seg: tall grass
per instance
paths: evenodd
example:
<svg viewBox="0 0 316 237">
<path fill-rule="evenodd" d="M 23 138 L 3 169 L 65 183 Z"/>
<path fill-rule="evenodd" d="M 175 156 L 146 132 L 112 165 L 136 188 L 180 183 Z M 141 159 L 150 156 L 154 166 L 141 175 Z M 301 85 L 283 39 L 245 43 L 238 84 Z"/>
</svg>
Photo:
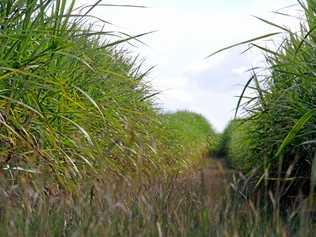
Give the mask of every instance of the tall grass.
<svg viewBox="0 0 316 237">
<path fill-rule="evenodd" d="M 284 217 L 280 211 L 280 200 L 300 200 L 300 194 L 310 194 L 315 185 L 314 139 L 314 37 L 315 9 L 311 0 L 305 8 L 307 21 L 298 34 L 291 33 L 277 53 L 267 49 L 267 61 L 270 65 L 268 74 L 262 81 L 255 74 L 245 88 L 255 88 L 257 95 L 248 106 L 249 118 L 233 121 L 220 140 L 210 124 L 200 115 L 185 111 L 163 115 L 155 108 L 151 99 L 155 94 L 145 82 L 146 73 L 142 73 L 139 64 L 116 46 L 139 36 L 116 38 L 116 32 L 95 32 L 94 27 L 86 24 L 91 12 L 101 1 L 79 10 L 74 8 L 76 1 L 56 0 L 8 0 L 0 2 L 0 174 L 0 235 L 9 236 L 282 236 L 313 236 L 315 227 L 313 220 L 313 196 L 295 205 L 288 205 Z M 229 158 L 233 167 L 244 172 L 225 171 L 219 163 L 205 159 L 216 150 L 217 145 L 224 156 Z"/>
<path fill-rule="evenodd" d="M 217 144 L 217 135 L 212 127 L 208 121 L 201 115 L 192 112 L 186 111 L 177 111 L 179 112 L 164 115 L 164 122 L 169 132 L 168 146 L 172 150 L 172 154 L 177 154 L 183 157 L 188 166 L 194 163 L 198 163 L 201 161 L 201 157 L 207 158 L 210 152 L 214 151 Z"/>
<path fill-rule="evenodd" d="M 78 15 L 78 9 L 74 9 L 75 1 L 56 0 L 28 1 L 9 0 L 0 3 L 1 46 L 0 65 L 0 112 L 1 148 L 0 152 L 1 166 L 7 176 L 13 178 L 19 175 L 40 174 L 49 178 L 54 177 L 61 186 L 69 188 L 84 178 L 92 177 L 100 172 L 111 171 L 120 175 L 135 174 L 150 168 L 150 172 L 165 170 L 162 166 L 174 158 L 167 156 L 168 148 L 165 142 L 166 138 L 159 112 L 153 106 L 151 99 L 154 91 L 143 82 L 146 74 L 141 72 L 135 60 L 126 56 L 126 51 L 120 50 L 115 46 L 138 37 L 112 38 L 115 33 L 106 31 L 94 32 L 94 27 L 86 24 L 89 19 L 89 14 L 100 2 L 81 9 Z"/>
<path fill-rule="evenodd" d="M 126 52 L 116 47 L 121 43 L 138 38 L 138 36 L 117 37 L 116 32 L 94 31 L 94 26 L 88 25 L 90 13 L 100 2 L 75 10 L 76 1 L 56 0 L 8 0 L 0 2 L 0 174 L 1 183 L 0 188 L 0 235 L 11 236 L 44 236 L 93 235 L 108 236 L 144 234 L 179 233 L 178 226 L 191 222 L 185 219 L 192 207 L 195 217 L 200 213 L 194 209 L 200 204 L 193 200 L 194 196 L 185 196 L 186 188 L 182 190 L 177 187 L 178 194 L 174 195 L 175 186 L 181 183 L 174 183 L 178 175 L 205 158 L 214 132 L 206 120 L 199 115 L 191 113 L 179 113 L 172 115 L 162 115 L 154 106 L 151 98 L 156 94 L 146 83 L 144 79 L 147 73 L 143 73 L 135 59 L 128 57 Z M 175 223 L 169 229 L 169 220 Z"/>
<path fill-rule="evenodd" d="M 247 121 L 242 119 L 235 119 L 231 120 L 223 132 L 219 137 L 219 140 L 215 155 L 220 158 L 225 159 L 228 165 L 233 168 L 238 170 L 247 172 L 247 171 L 251 170 L 256 166 L 255 161 L 249 153 L 249 149 L 251 145 L 251 142 L 248 136 L 251 131 L 252 124 L 251 121 Z"/>
<path fill-rule="evenodd" d="M 315 133 L 315 77 L 314 73 L 315 43 L 315 19 L 316 15 L 314 1 L 306 1 L 306 3 L 299 2 L 306 16 L 305 21 L 301 23 L 300 31 L 296 33 L 274 23 L 264 20 L 268 24 L 284 30 L 286 36 L 276 51 L 252 44 L 252 46 L 258 47 L 265 52 L 266 61 L 268 66 L 265 75 L 254 73 L 244 89 L 237 107 L 243 107 L 247 113 L 247 118 L 231 133 L 230 142 L 230 158 L 235 167 L 249 175 L 253 175 L 254 181 L 253 185 L 255 192 L 264 193 L 268 201 L 270 191 L 277 197 L 276 201 L 283 206 L 297 205 L 297 201 L 305 198 L 314 192 L 314 181 Z M 245 96 L 246 89 L 254 91 L 255 96 L 250 98 Z"/>
</svg>

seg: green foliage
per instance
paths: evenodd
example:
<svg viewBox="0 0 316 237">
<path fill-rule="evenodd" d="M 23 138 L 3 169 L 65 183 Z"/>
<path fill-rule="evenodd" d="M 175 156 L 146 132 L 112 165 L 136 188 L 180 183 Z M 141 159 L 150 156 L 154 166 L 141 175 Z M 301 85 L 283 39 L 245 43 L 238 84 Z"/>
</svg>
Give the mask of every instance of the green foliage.
<svg viewBox="0 0 316 237">
<path fill-rule="evenodd" d="M 208 157 L 209 150 L 213 151 L 217 145 L 217 137 L 213 129 L 207 120 L 202 116 L 198 114 L 186 111 L 179 111 L 179 112 L 164 115 L 164 119 L 165 121 L 169 136 L 169 142 L 168 146 L 173 150 L 172 154 L 179 154 L 188 163 L 198 161 L 203 157 Z"/>
<path fill-rule="evenodd" d="M 224 157 L 222 158 L 228 157 L 230 144 L 232 139 L 231 140 L 232 133 L 235 127 L 239 125 L 236 125 L 239 123 L 238 120 L 231 120 L 226 127 L 222 134 L 220 134 L 219 139 L 218 146 L 216 150 L 216 152 L 219 157 Z"/>
<path fill-rule="evenodd" d="M 191 207 L 198 207 L 199 203 L 189 196 L 183 200 L 183 206 L 179 206 L 179 201 L 185 193 L 185 188 L 174 197 L 170 189 L 175 185 L 167 180 L 174 178 L 178 173 L 202 160 L 213 145 L 215 134 L 208 122 L 201 115 L 185 112 L 179 112 L 172 115 L 162 115 L 154 106 L 151 99 L 156 93 L 143 81 L 147 73 L 142 73 L 136 59 L 127 57 L 126 51 L 120 50 L 116 46 L 139 36 L 113 37 L 113 32 L 95 32 L 93 26 L 87 26 L 89 14 L 100 2 L 74 11 L 75 1 L 57 0 L 9 0 L 0 2 L 0 167 L 1 171 L 0 200 L 4 202 L 0 206 L 0 235 L 15 236 L 61 236 L 76 235 L 117 236 L 118 234 L 134 236 L 148 223 L 148 228 L 144 233 L 157 233 L 157 219 L 164 231 L 170 220 L 176 220 L 177 211 L 170 218 L 168 205 L 172 205 L 172 209 L 182 208 L 181 221 L 185 221 Z M 154 213 L 147 215 L 146 202 L 151 202 Z M 169 190 L 160 193 L 158 185 L 165 185 Z M 197 208 L 192 217 L 200 218 L 200 212 Z M 160 180 L 152 188 L 149 184 L 155 179 Z M 177 233 L 177 225 L 167 232 Z M 121 207 L 122 212 L 114 206 Z M 168 203 L 171 197 L 175 200 Z"/>
<path fill-rule="evenodd" d="M 91 178 L 105 171 L 125 176 L 147 176 L 163 175 L 190 165 L 190 159 L 198 159 L 207 148 L 208 142 L 205 133 L 211 132 L 208 123 L 196 115 L 196 124 L 192 125 L 183 123 L 175 127 L 154 108 L 151 98 L 155 94 L 144 80 L 146 73 L 142 73 L 135 59 L 127 57 L 126 51 L 120 50 L 115 46 L 139 36 L 129 36 L 113 37 L 113 32 L 95 32 L 93 26 L 87 26 L 89 14 L 98 4 L 74 10 L 75 1 L 57 0 L 12 0 L 0 2 L 0 66 L 0 168 L 5 170 L 5 174 L 15 181 L 19 175 L 39 175 L 48 179 L 52 178 L 70 190 L 76 184 L 80 184 L 81 180 Z M 192 140 L 195 147 L 190 147 Z M 30 183 L 35 179 L 30 178 Z"/>
<path fill-rule="evenodd" d="M 2 46 L 0 56 L 1 67 L 0 78 L 1 135 L 2 139 L 1 156 L 1 166 L 12 170 L 17 168 L 26 170 L 31 168 L 35 172 L 52 172 L 61 183 L 78 178 L 102 168 L 106 165 L 119 171 L 121 166 L 127 159 L 113 163 L 114 160 L 123 159 L 123 155 L 138 153 L 133 151 L 137 145 L 147 141 L 150 130 L 143 128 L 141 124 L 147 124 L 156 119 L 150 103 L 142 100 L 148 93 L 146 86 L 141 81 L 141 76 L 133 69 L 134 65 L 120 52 L 115 51 L 102 42 L 100 37 L 106 32 L 94 32 L 83 25 L 84 15 L 72 19 L 74 2 L 48 0 L 42 1 L 32 0 L 30 1 L 6 1 L 1 4 L 0 9 L 1 35 L 0 42 Z M 139 127 L 139 131 L 147 131 L 145 135 L 140 140 L 133 132 L 133 127 Z M 136 137 L 133 144 L 126 144 Z"/>
<path fill-rule="evenodd" d="M 150 98 L 155 94 L 144 80 L 146 73 L 142 73 L 135 59 L 127 57 L 126 51 L 120 50 L 115 46 L 141 36 L 113 37 L 113 32 L 95 32 L 93 26 L 87 27 L 88 15 L 100 2 L 81 9 L 83 13 L 74 10 L 75 1 L 57 0 L 8 0 L 0 2 L 0 177 L 0 235 L 13 236 L 65 236 L 70 235 L 121 236 L 236 236 L 287 235 L 287 227 L 276 210 L 271 220 L 269 212 L 258 213 L 253 204 L 243 212 L 243 202 L 229 197 L 220 209 L 217 200 L 209 200 L 224 192 L 227 185 L 221 169 L 212 167 L 208 162 L 206 171 L 191 170 L 192 176 L 186 174 L 187 169 L 198 165 L 217 149 L 219 154 L 228 158 L 232 166 L 246 173 L 259 166 L 258 185 L 269 168 L 269 177 L 265 177 L 266 183 L 275 184 L 274 180 L 285 182 L 290 179 L 295 181 L 285 186 L 283 194 L 297 194 L 299 189 L 308 189 L 311 172 L 313 178 L 311 186 L 315 187 L 315 87 L 315 32 L 316 25 L 313 1 L 309 1 L 305 8 L 307 23 L 297 35 L 286 29 L 290 35 L 277 52 L 262 48 L 266 51 L 271 74 L 262 81 L 254 74 L 241 94 L 243 98 L 248 87 L 256 90 L 257 95 L 247 107 L 251 116 L 246 119 L 232 121 L 220 139 L 206 119 L 199 114 L 183 111 L 172 114 L 161 115 L 155 108 Z M 293 213 L 287 222 L 296 226 L 294 221 L 301 221 L 302 230 L 293 228 L 291 232 L 309 236 L 311 228 L 303 228 L 311 225 L 308 218 L 296 219 L 298 211 Z M 245 44 L 277 34 L 273 33 L 234 45 Z M 242 98 L 238 101 L 238 108 L 242 105 Z M 204 171 L 213 173 L 205 177 Z M 265 22 L 284 29 L 271 22 Z"/>
<path fill-rule="evenodd" d="M 236 119 L 231 121 L 225 129 L 223 133 L 220 137 L 220 141 L 217 150 L 217 155 L 222 158 L 224 158 L 228 161 L 229 165 L 241 171 L 247 172 L 256 166 L 256 160 L 251 158 L 252 157 L 249 151 L 251 149 L 252 143 L 249 135 L 253 127 L 253 125 L 251 121 L 244 120 L 240 119 Z"/>
<path fill-rule="evenodd" d="M 311 171 L 315 153 L 315 142 L 316 132 L 315 128 L 316 118 L 315 109 L 316 79 L 315 75 L 316 53 L 315 44 L 316 14 L 313 1 L 308 1 L 308 6 L 302 5 L 305 11 L 307 22 L 301 24 L 301 32 L 295 33 L 274 23 L 261 19 L 268 24 L 284 30 L 287 35 L 276 52 L 258 46 L 265 51 L 268 68 L 265 76 L 260 76 L 255 73 L 245 86 L 237 107 L 241 107 L 241 100 L 245 100 L 245 90 L 251 90 L 256 94 L 243 105 L 248 112 L 248 118 L 239 126 L 231 132 L 228 155 L 235 167 L 247 173 L 254 169 L 258 169 L 256 187 L 262 185 L 283 194 L 280 198 L 286 200 L 291 197 L 297 197 L 298 193 L 308 194 L 310 190 Z"/>
</svg>

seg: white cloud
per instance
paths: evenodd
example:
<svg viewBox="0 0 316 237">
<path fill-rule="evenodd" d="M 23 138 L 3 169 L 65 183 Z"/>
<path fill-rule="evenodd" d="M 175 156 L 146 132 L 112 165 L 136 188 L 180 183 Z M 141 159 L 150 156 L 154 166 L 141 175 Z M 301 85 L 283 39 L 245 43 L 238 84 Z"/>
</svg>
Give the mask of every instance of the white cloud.
<svg viewBox="0 0 316 237">
<path fill-rule="evenodd" d="M 160 98 L 164 108 L 169 110 L 182 109 L 189 109 L 205 115 L 218 130 L 222 130 L 227 122 L 232 117 L 236 102 L 235 96 L 239 94 L 241 86 L 237 87 L 248 79 L 249 73 L 244 73 L 248 68 L 258 65 L 262 65 L 262 58 L 257 50 L 245 55 L 240 55 L 244 48 L 229 51 L 206 60 L 205 57 L 209 54 L 228 45 L 278 30 L 256 19 L 250 15 L 259 16 L 281 24 L 297 28 L 297 19 L 270 13 L 273 11 L 297 2 L 294 0 L 253 0 L 234 2 L 234 7 L 225 6 L 219 7 L 219 2 L 212 7 L 212 2 L 200 1 L 196 0 L 196 7 L 183 7 L 183 2 L 179 1 L 170 2 L 168 1 L 154 2 L 154 0 L 127 1 L 119 1 L 123 3 L 152 6 L 158 6 L 146 9 L 128 8 L 117 8 L 105 7 L 92 12 L 100 17 L 116 24 L 108 28 L 134 34 L 157 30 L 157 32 L 142 38 L 147 45 L 137 44 L 138 48 L 130 49 L 146 59 L 146 65 L 158 65 L 149 78 L 155 88 L 162 91 Z M 290 12 L 297 15 L 296 8 Z M 86 0 L 80 2 L 91 2 Z"/>
</svg>

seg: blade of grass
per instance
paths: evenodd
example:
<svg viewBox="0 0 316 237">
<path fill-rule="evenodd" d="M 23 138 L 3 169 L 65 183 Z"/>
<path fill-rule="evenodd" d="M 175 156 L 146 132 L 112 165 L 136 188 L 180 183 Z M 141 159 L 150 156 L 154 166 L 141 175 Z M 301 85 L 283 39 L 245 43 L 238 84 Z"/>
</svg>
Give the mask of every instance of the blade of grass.
<svg viewBox="0 0 316 237">
<path fill-rule="evenodd" d="M 76 89 L 84 95 L 91 103 L 99 112 L 104 119 L 104 115 L 102 111 L 98 105 L 92 97 L 87 93 L 78 87 L 75 87 L 75 89 Z"/>
<path fill-rule="evenodd" d="M 240 96 L 239 97 L 239 101 L 238 99 L 237 106 L 235 111 L 235 115 L 234 116 L 236 120 L 237 116 L 242 100 L 244 97 L 246 91 L 250 84 L 254 79 L 255 76 L 253 75 L 247 82 L 243 88 L 243 90 Z"/>
<path fill-rule="evenodd" d="M 312 110 L 303 115 L 295 124 L 283 141 L 281 145 L 279 147 L 275 155 L 275 158 L 278 158 L 289 144 L 290 144 L 297 134 L 305 125 L 312 117 L 315 113 L 315 112 L 316 111 Z"/>
<path fill-rule="evenodd" d="M 218 54 L 219 53 L 227 50 L 233 48 L 243 45 L 247 44 L 260 40 L 274 36 L 281 34 L 281 32 L 274 32 L 276 33 L 272 33 L 268 34 L 253 38 L 249 40 L 244 41 L 239 43 L 233 44 L 229 46 L 223 48 L 212 53 L 205 58 L 209 58 L 213 56 Z"/>
<path fill-rule="evenodd" d="M 131 36 L 127 38 L 113 42 L 105 45 L 106 46 L 99 47 L 99 49 L 102 49 L 115 46 L 121 44 L 125 42 L 127 42 L 131 40 L 137 39 L 146 35 L 151 34 L 157 32 L 155 31 L 150 31 L 152 32 L 148 32 L 136 35 L 137 36 Z"/>
<path fill-rule="evenodd" d="M 85 137 L 89 143 L 93 146 L 94 146 L 94 144 L 88 132 L 77 123 L 74 121 L 64 116 L 59 116 L 62 118 L 70 122 L 71 123 L 80 130 L 80 131 Z"/>
<path fill-rule="evenodd" d="M 270 21 L 264 19 L 260 17 L 254 16 L 252 16 L 259 20 L 269 25 L 273 26 L 282 30 L 286 32 L 287 32 L 292 35 L 294 33 L 292 32 L 288 29 L 284 27 L 274 23 Z"/>
</svg>

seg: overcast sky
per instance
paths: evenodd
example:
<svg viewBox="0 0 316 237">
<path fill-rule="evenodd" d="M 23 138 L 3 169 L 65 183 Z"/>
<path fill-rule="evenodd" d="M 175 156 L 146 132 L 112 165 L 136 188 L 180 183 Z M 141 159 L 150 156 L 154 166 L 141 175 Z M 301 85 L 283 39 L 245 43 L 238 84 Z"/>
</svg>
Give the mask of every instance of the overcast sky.
<svg viewBox="0 0 316 237">
<path fill-rule="evenodd" d="M 289 25 L 294 28 L 297 21 L 293 18 L 287 17 L 272 13 L 275 9 L 284 12 L 296 12 L 299 7 L 293 7 L 289 9 L 280 9 L 297 3 L 296 0 L 140 0 L 134 1 L 130 0 L 122 1 L 103 1 L 106 3 L 144 5 L 147 9 L 133 8 L 100 7 L 92 13 L 113 23 L 116 29 L 133 35 L 151 31 L 158 31 L 140 39 L 147 45 L 139 44 L 129 49 L 145 59 L 145 67 L 152 65 L 157 66 L 148 77 L 155 89 L 161 91 L 159 97 L 160 107 L 168 111 L 173 111 L 181 109 L 185 109 L 200 113 L 205 116 L 218 131 L 222 131 L 228 122 L 233 116 L 237 100 L 233 97 L 239 95 L 243 84 L 250 77 L 246 70 L 263 62 L 260 51 L 252 51 L 247 54 L 240 54 L 245 48 L 239 48 L 222 53 L 209 59 L 204 58 L 214 51 L 231 44 L 252 38 L 263 34 L 279 31 L 252 17 L 255 15 L 285 25 Z M 90 4 L 95 1 L 89 0 L 80 0 L 81 3 Z"/>
</svg>

